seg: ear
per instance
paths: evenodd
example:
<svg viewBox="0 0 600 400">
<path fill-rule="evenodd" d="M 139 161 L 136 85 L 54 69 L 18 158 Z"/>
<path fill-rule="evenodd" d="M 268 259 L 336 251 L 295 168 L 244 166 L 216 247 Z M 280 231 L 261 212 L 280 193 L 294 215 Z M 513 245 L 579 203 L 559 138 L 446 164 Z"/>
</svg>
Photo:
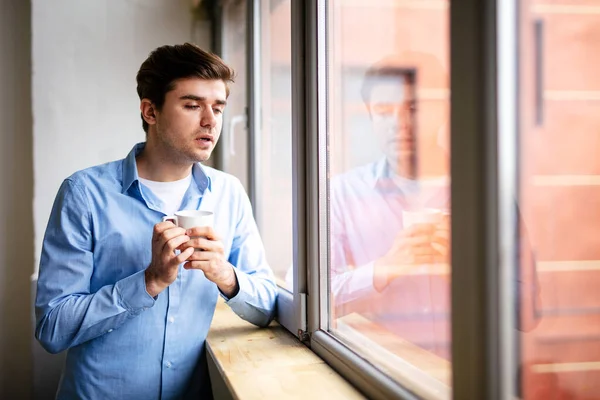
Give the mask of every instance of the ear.
<svg viewBox="0 0 600 400">
<path fill-rule="evenodd" d="M 141 100 L 140 107 L 141 114 L 143 118 L 148 124 L 149 125 L 155 125 L 156 123 L 156 109 L 152 102 L 148 99 L 145 98 Z"/>
</svg>

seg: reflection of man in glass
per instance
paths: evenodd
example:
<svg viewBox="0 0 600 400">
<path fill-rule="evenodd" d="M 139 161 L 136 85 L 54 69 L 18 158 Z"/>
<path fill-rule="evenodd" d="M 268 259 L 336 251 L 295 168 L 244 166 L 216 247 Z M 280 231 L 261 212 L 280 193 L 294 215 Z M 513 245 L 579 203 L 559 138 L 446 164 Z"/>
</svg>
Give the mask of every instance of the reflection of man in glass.
<svg viewBox="0 0 600 400">
<path fill-rule="evenodd" d="M 448 98 L 439 94 L 448 93 L 447 74 L 437 59 L 429 55 L 414 53 L 384 60 L 367 71 L 362 88 L 362 94 L 372 125 L 373 130 L 384 156 L 379 160 L 335 177 L 331 180 L 331 294 L 337 318 L 355 312 L 421 347 L 449 358 L 449 328 L 450 306 L 449 257 L 450 240 L 449 225 L 448 145 L 447 115 Z M 410 223 L 415 215 L 426 216 L 415 224 Z M 417 93 L 434 93 L 428 98 L 417 98 Z M 437 179 L 428 179 L 432 175 L 437 175 Z M 430 166 L 437 163 L 437 169 Z"/>
<path fill-rule="evenodd" d="M 373 126 L 373 130 L 380 146 L 386 158 L 387 164 L 394 174 L 405 178 L 414 179 L 416 174 L 416 156 L 415 149 L 416 139 L 415 135 L 416 119 L 415 71 L 396 68 L 382 68 L 369 71 L 363 87 L 363 97 L 366 102 Z"/>
<path fill-rule="evenodd" d="M 412 341 L 421 340 L 420 346 L 434 350 L 445 327 L 436 327 L 436 313 L 447 318 L 449 294 L 447 275 L 430 273 L 433 267 L 448 273 L 449 241 L 449 220 L 442 211 L 448 210 L 449 192 L 447 185 L 431 184 L 430 180 L 418 179 L 423 176 L 420 160 L 416 155 L 427 151 L 428 138 L 435 137 L 445 123 L 443 110 L 448 106 L 445 98 L 429 105 L 422 117 L 422 132 L 417 131 L 417 83 L 442 88 L 447 85 L 444 71 L 435 57 L 414 54 L 401 59 L 393 58 L 384 60 L 367 71 L 361 91 L 372 125 L 373 131 L 384 157 L 376 162 L 354 169 L 333 179 L 331 183 L 331 225 L 332 239 L 331 282 L 333 299 L 338 317 L 351 312 L 357 312 Z M 408 226 L 408 212 L 427 214 L 431 209 L 438 210 L 437 217 Z"/>
</svg>

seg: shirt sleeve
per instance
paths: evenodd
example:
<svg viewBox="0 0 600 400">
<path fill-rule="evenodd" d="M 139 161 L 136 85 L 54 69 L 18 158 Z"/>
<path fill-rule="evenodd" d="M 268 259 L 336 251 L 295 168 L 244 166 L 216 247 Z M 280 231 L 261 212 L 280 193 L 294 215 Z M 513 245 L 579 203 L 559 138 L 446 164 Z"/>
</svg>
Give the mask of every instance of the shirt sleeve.
<svg viewBox="0 0 600 400">
<path fill-rule="evenodd" d="M 275 309 L 278 290 L 275 282 L 274 275 L 266 260 L 264 247 L 254 219 L 250 202 L 240 182 L 236 180 L 237 192 L 239 193 L 238 220 L 230 254 L 228 261 L 233 265 L 238 280 L 239 290 L 235 296 L 229 299 L 220 294 L 225 298 L 226 302 L 238 316 L 258 326 L 267 326 L 275 316 Z"/>
<path fill-rule="evenodd" d="M 342 196 L 340 187 L 336 186 L 333 191 L 331 213 L 331 234 L 332 238 L 331 243 L 331 289 L 337 306 L 339 306 L 372 293 L 376 290 L 373 285 L 374 271 L 374 262 L 372 261 L 364 265 L 356 266 L 352 256 L 352 252 L 347 235 L 347 230 L 342 210 L 345 208 L 339 203 Z"/>
<path fill-rule="evenodd" d="M 66 179 L 59 190 L 50 216 L 43 243 L 40 263 L 35 306 L 36 316 L 36 338 L 48 352 L 57 353 L 110 332 L 154 305 L 155 301 L 146 291 L 144 269 L 111 285 L 104 286 L 94 293 L 90 293 L 90 280 L 94 271 L 92 218 L 83 188 L 74 183 L 71 179 Z"/>
</svg>

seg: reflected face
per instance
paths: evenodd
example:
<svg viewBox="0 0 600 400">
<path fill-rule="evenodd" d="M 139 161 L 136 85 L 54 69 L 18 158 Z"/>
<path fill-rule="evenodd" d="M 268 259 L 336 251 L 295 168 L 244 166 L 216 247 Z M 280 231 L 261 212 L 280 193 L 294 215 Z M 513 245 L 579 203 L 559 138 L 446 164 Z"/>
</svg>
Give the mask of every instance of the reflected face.
<svg viewBox="0 0 600 400">
<path fill-rule="evenodd" d="M 187 78 L 175 81 L 174 89 L 166 93 L 164 105 L 160 111 L 156 111 L 156 122 L 154 134 L 157 145 L 171 158 L 180 163 L 187 163 L 202 162 L 208 160 L 220 136 L 223 120 L 223 113 L 226 103 L 226 87 L 224 82 L 220 80 L 206 80 L 195 78 Z"/>
<path fill-rule="evenodd" d="M 370 96 L 369 109 L 373 125 L 373 129 L 380 146 L 390 165 L 399 175 L 409 178 L 414 178 L 416 171 L 416 134 L 415 130 L 416 114 L 416 105 L 414 89 L 414 84 L 410 81 L 408 76 L 400 76 L 396 77 L 382 77 L 380 82 L 373 87 Z"/>
</svg>

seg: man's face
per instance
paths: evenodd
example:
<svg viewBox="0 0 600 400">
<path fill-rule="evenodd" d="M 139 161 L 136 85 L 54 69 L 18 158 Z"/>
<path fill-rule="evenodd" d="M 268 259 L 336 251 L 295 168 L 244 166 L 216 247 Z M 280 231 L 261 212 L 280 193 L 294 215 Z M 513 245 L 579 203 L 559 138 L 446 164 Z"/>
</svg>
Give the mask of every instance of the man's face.
<svg viewBox="0 0 600 400">
<path fill-rule="evenodd" d="M 223 113 L 226 103 L 226 87 L 224 82 L 220 80 L 205 80 L 197 78 L 187 78 L 176 81 L 174 89 L 166 93 L 164 105 L 161 110 L 156 112 L 156 121 L 155 132 L 157 144 L 170 158 L 182 163 L 205 162 L 210 156 L 219 138 L 222 127 Z"/>
<path fill-rule="evenodd" d="M 416 114 L 414 86 L 404 75 L 396 77 L 382 77 L 380 82 L 372 88 L 369 106 L 374 131 L 380 146 L 392 168 L 400 175 L 409 178 L 414 178 L 416 171 L 415 159 L 416 155 L 416 143 L 415 124 Z"/>
</svg>

